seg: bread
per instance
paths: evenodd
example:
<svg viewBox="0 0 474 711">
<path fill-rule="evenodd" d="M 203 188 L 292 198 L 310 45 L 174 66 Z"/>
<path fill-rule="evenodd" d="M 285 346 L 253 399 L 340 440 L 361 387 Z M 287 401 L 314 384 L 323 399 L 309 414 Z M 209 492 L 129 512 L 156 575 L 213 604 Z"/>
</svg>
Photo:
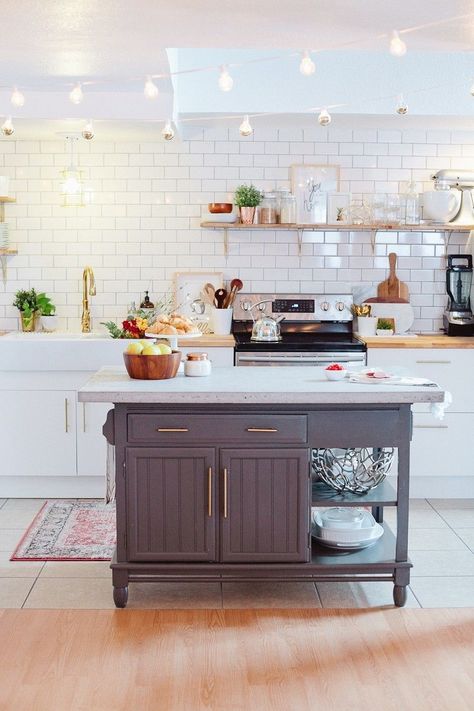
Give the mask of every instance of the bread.
<svg viewBox="0 0 474 711">
<path fill-rule="evenodd" d="M 157 318 L 156 322 L 146 330 L 150 333 L 162 336 L 171 335 L 184 335 L 188 333 L 197 333 L 199 330 L 190 319 L 183 315 L 179 314 L 173 314 L 169 316 L 165 314 L 161 314 Z"/>
</svg>

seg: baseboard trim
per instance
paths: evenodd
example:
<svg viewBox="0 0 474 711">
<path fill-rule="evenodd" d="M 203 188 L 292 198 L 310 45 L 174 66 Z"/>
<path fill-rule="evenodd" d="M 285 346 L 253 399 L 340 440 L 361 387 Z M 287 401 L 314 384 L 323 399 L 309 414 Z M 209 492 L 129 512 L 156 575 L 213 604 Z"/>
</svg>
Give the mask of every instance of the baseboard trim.
<svg viewBox="0 0 474 711">
<path fill-rule="evenodd" d="M 105 494 L 105 477 L 0 477 L 0 498 L 102 498 Z"/>
</svg>

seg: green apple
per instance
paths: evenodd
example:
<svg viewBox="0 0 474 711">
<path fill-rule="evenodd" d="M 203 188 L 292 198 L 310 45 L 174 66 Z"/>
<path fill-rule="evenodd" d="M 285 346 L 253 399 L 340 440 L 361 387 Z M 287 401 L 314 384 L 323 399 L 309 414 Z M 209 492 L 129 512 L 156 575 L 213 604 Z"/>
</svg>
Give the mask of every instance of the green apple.
<svg viewBox="0 0 474 711">
<path fill-rule="evenodd" d="M 160 349 L 156 346 L 152 345 L 147 345 L 149 346 L 144 347 L 141 353 L 142 356 L 161 355 L 161 353 Z"/>
<path fill-rule="evenodd" d="M 160 351 L 162 355 L 167 355 L 172 353 L 172 349 L 171 348 L 168 344 L 162 343 L 161 343 L 156 346 Z"/>
<path fill-rule="evenodd" d="M 129 343 L 125 351 L 127 354 L 134 355 L 139 355 L 143 352 L 143 347 L 142 343 L 138 342 L 133 342 Z"/>
<path fill-rule="evenodd" d="M 149 345 L 152 345 L 152 339 L 144 338 L 146 339 L 141 339 L 137 342 L 141 343 L 143 347 L 145 347 Z"/>
</svg>

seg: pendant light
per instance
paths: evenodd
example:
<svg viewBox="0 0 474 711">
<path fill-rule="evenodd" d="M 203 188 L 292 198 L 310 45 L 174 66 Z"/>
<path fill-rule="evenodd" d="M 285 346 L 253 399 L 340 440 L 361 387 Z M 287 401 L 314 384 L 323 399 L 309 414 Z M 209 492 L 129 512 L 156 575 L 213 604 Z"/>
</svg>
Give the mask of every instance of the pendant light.
<svg viewBox="0 0 474 711">
<path fill-rule="evenodd" d="M 1 130 L 4 136 L 12 136 L 15 130 L 13 125 L 12 118 L 11 116 L 8 116 L 4 122 L 1 127 Z"/>
<path fill-rule="evenodd" d="M 84 206 L 84 188 L 82 178 L 82 173 L 79 169 L 74 157 L 74 146 L 79 137 L 75 136 L 67 136 L 66 140 L 69 145 L 70 155 L 70 165 L 61 172 L 63 179 L 61 186 L 62 206 L 68 207 L 71 206 L 79 207 Z"/>
</svg>

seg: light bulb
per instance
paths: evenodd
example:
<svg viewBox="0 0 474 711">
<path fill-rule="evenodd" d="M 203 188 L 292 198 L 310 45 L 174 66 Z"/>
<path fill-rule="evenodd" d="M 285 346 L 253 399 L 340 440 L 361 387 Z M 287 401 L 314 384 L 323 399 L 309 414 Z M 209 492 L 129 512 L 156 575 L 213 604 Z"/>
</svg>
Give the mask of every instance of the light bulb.
<svg viewBox="0 0 474 711">
<path fill-rule="evenodd" d="M 402 94 L 400 94 L 398 98 L 398 101 L 396 106 L 396 110 L 397 114 L 402 115 L 403 115 L 407 114 L 408 110 L 408 106 L 404 100 Z"/>
<path fill-rule="evenodd" d="M 14 128 L 11 116 L 8 116 L 2 125 L 1 128 L 3 135 L 7 136 L 11 136 L 14 132 Z"/>
<path fill-rule="evenodd" d="M 304 50 L 303 57 L 299 66 L 299 69 L 302 75 L 307 76 L 312 75 L 315 71 L 315 65 L 310 56 L 308 50 Z"/>
<path fill-rule="evenodd" d="M 470 93 L 473 97 L 474 95 L 474 82 L 471 86 L 470 91 Z"/>
<path fill-rule="evenodd" d="M 231 91 L 233 84 L 233 80 L 227 70 L 226 66 L 222 66 L 220 75 L 218 81 L 218 85 L 221 90 L 225 92 Z"/>
<path fill-rule="evenodd" d="M 89 140 L 88 141 L 93 139 L 95 135 L 92 123 L 93 122 L 89 121 L 84 125 L 84 127 L 82 131 L 82 136 L 85 140 Z"/>
<path fill-rule="evenodd" d="M 239 127 L 239 131 L 240 135 L 244 137 L 249 136 L 253 133 L 253 129 L 249 121 L 249 116 L 245 115 L 242 122 Z"/>
<path fill-rule="evenodd" d="M 11 104 L 17 108 L 22 108 L 25 102 L 25 98 L 22 92 L 20 91 L 15 87 L 10 98 Z"/>
<path fill-rule="evenodd" d="M 318 122 L 322 127 L 327 126 L 331 123 L 332 119 L 332 118 L 327 109 L 322 109 L 318 117 Z"/>
<path fill-rule="evenodd" d="M 390 42 L 390 52 L 393 56 L 400 57 L 404 56 L 407 52 L 407 48 L 406 44 L 400 37 L 397 31 L 393 30 Z"/>
<path fill-rule="evenodd" d="M 82 88 L 80 83 L 78 83 L 71 91 L 69 94 L 69 98 L 72 103 L 76 105 L 78 105 L 82 102 L 83 98 L 83 93 Z"/>
<path fill-rule="evenodd" d="M 152 100 L 157 98 L 159 94 L 159 89 L 153 81 L 151 76 L 148 76 L 145 83 L 144 88 L 144 95 L 147 99 Z"/>
<path fill-rule="evenodd" d="M 169 119 L 162 130 L 162 136 L 165 140 L 170 141 L 174 139 L 175 133 L 172 127 L 171 122 Z"/>
</svg>

